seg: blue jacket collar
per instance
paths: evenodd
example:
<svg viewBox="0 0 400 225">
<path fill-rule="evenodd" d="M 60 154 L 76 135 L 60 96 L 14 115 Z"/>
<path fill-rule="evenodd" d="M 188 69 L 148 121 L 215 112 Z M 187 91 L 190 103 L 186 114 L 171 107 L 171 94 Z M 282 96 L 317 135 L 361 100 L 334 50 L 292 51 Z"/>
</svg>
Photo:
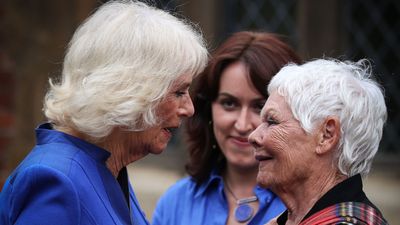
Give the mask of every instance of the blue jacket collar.
<svg viewBox="0 0 400 225">
<path fill-rule="evenodd" d="M 106 150 L 88 142 L 81 139 L 59 131 L 53 129 L 52 125 L 49 123 L 45 123 L 40 125 L 36 129 L 36 141 L 38 145 L 48 144 L 52 142 L 62 143 L 66 143 L 74 145 L 85 152 L 97 161 L 105 162 L 109 158 L 111 154 Z"/>
</svg>

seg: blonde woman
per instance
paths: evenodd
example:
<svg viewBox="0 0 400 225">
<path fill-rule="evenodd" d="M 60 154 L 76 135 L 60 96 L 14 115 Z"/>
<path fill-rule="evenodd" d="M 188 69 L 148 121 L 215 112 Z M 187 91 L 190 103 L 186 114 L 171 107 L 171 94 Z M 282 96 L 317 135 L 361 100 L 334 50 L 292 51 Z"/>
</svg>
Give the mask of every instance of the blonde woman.
<svg viewBox="0 0 400 225">
<path fill-rule="evenodd" d="M 170 129 L 179 127 L 183 118 L 192 116 L 194 109 L 188 90 L 194 76 L 203 70 L 207 61 L 207 52 L 201 35 L 186 23 L 167 13 L 139 2 L 127 1 L 112 1 L 102 6 L 77 29 L 69 45 L 64 62 L 62 75 L 59 83 L 52 82 L 45 99 L 44 111 L 48 122 L 39 126 L 36 130 L 37 144 L 8 179 L 0 195 L 0 225 L 21 224 L 60 225 L 119 224 L 132 224 L 139 225 L 148 224 L 128 180 L 125 166 L 149 154 L 159 154 L 164 150 L 172 134 Z"/>
</svg>

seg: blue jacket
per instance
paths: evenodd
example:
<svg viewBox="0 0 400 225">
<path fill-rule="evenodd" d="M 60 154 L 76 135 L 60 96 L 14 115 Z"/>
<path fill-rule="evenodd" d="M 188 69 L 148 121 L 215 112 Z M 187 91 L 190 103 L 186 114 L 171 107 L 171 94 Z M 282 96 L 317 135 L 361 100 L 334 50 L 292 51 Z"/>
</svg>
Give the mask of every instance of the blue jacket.
<svg viewBox="0 0 400 225">
<path fill-rule="evenodd" d="M 224 192 L 224 185 L 222 177 L 218 175 L 216 171 L 213 171 L 208 180 L 199 185 L 190 177 L 184 178 L 171 187 L 160 199 L 153 214 L 152 225 L 220 225 L 226 224 L 228 217 L 228 204 Z M 286 209 L 284 205 L 278 197 L 269 190 L 256 186 L 254 192 L 259 201 L 259 210 L 250 221 L 245 224 L 251 225 L 263 225 L 273 218 L 277 216 Z"/>
<path fill-rule="evenodd" d="M 111 154 L 107 151 L 80 139 L 52 129 L 49 124 L 43 124 L 36 130 L 37 144 L 28 155 L 8 178 L 0 195 L 0 225 L 18 224 L 25 225 L 79 225 L 100 224 L 109 225 L 116 224 L 126 225 L 130 224 L 139 225 L 144 225 L 148 224 L 131 187 L 129 187 L 130 193 L 129 201 L 130 209 L 118 183 L 104 163 Z"/>
</svg>

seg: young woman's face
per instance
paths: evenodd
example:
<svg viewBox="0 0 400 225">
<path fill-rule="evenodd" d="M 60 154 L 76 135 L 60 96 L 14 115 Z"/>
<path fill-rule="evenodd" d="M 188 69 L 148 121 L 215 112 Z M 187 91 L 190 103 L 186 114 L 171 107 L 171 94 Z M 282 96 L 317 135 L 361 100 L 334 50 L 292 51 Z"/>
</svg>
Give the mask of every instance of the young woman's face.
<svg viewBox="0 0 400 225">
<path fill-rule="evenodd" d="M 221 76 L 218 95 L 216 99 L 212 104 L 212 113 L 213 129 L 217 143 L 227 160 L 228 166 L 233 166 L 239 168 L 257 168 L 258 164 L 253 155 L 253 148 L 248 141 L 248 136 L 261 122 L 259 114 L 266 100 L 255 88 L 252 84 L 248 75 L 248 71 L 244 63 L 240 62 L 235 62 L 226 67 Z"/>
</svg>

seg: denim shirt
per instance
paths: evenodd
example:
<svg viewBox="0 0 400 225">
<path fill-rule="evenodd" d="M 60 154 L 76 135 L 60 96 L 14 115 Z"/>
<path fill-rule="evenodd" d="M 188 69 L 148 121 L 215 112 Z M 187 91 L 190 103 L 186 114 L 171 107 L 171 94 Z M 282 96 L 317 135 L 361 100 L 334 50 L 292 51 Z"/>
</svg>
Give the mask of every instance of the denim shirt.
<svg viewBox="0 0 400 225">
<path fill-rule="evenodd" d="M 225 225 L 228 218 L 228 203 L 224 191 L 224 185 L 222 177 L 213 171 L 208 180 L 199 185 L 190 177 L 183 178 L 167 190 L 167 191 L 160 199 L 153 214 L 152 224 L 155 225 L 215 225 Z M 267 223 L 271 219 L 282 213 L 286 208 L 279 198 L 269 190 L 256 186 L 254 192 L 259 201 L 259 210 L 247 224 L 252 225 L 259 225 Z"/>
</svg>

